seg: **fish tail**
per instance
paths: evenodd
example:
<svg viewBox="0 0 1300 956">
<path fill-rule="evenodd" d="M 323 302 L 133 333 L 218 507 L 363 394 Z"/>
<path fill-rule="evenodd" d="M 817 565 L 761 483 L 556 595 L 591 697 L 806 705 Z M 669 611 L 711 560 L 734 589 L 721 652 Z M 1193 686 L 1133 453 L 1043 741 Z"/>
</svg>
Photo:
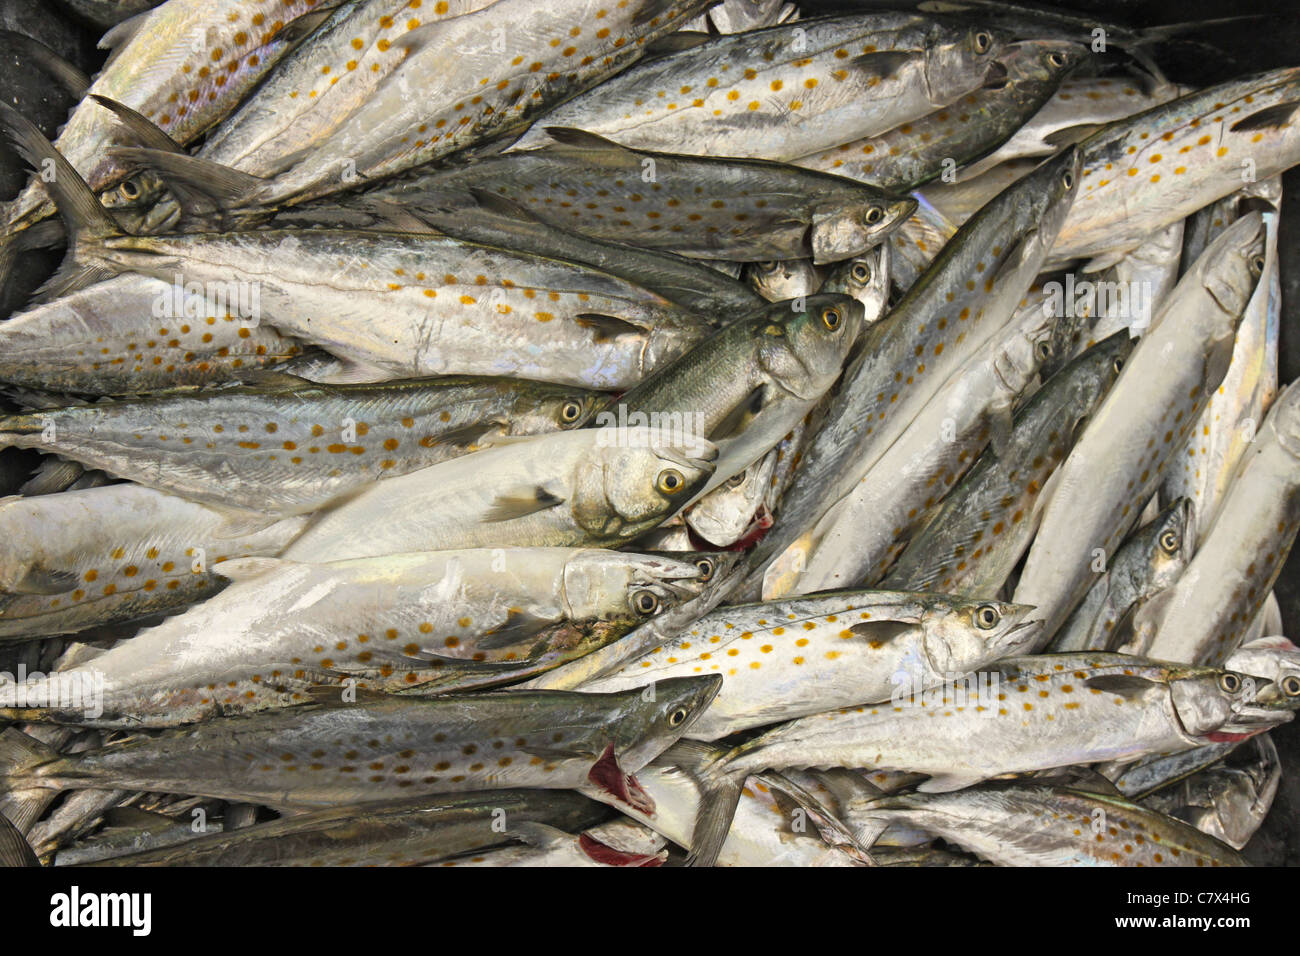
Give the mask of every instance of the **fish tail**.
<svg viewBox="0 0 1300 956">
<path fill-rule="evenodd" d="M 0 734 L 0 813 L 21 833 L 26 833 L 57 795 L 58 791 L 45 785 L 33 786 L 33 779 L 38 768 L 59 759 L 59 755 L 47 745 L 13 728 L 8 728 Z"/>
<path fill-rule="evenodd" d="M 0 815 L 0 867 L 37 867 L 41 865 L 31 846 L 20 830 L 5 815 Z"/>
<path fill-rule="evenodd" d="M 111 276 L 115 271 L 101 263 L 87 260 L 86 253 L 95 243 L 109 237 L 122 235 L 124 231 L 103 206 L 76 170 L 57 150 L 33 123 L 7 103 L 0 102 L 0 128 L 19 154 L 39 172 L 39 179 L 52 198 L 62 218 L 69 237 L 69 253 L 58 272 L 38 290 L 37 301 L 45 301 Z"/>
<path fill-rule="evenodd" d="M 690 866 L 714 866 L 726 840 L 748 772 L 731 768 L 730 763 L 733 752 L 709 747 L 707 755 L 702 752 L 694 772 L 701 789 L 701 798 L 695 821 L 691 850 L 686 862 Z"/>
</svg>

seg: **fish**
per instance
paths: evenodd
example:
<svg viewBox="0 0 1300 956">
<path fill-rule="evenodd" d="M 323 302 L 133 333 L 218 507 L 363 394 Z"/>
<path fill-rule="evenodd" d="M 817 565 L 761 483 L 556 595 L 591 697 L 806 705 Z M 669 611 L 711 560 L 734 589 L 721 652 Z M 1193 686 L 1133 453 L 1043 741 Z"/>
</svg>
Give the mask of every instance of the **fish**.
<svg viewBox="0 0 1300 956">
<path fill-rule="evenodd" d="M 1273 803 L 1281 778 L 1281 766 L 1276 748 L 1268 734 L 1262 734 L 1252 738 L 1222 763 L 1201 771 L 1145 798 L 1142 804 L 1153 810 L 1187 822 L 1202 832 L 1238 850 L 1244 847 L 1263 822 Z"/>
<path fill-rule="evenodd" d="M 522 787 L 569 790 L 590 782 L 646 807 L 632 775 L 681 736 L 716 692 L 722 678 L 706 675 L 614 695 L 532 692 L 413 698 L 387 696 L 202 723 L 149 736 L 139 735 L 100 748 L 62 755 L 11 728 L 0 741 L 5 767 L 0 779 L 7 816 L 17 798 L 31 791 L 51 797 L 61 790 L 140 785 L 156 791 L 179 792 L 286 808 L 315 808 L 451 792 Z"/>
<path fill-rule="evenodd" d="M 232 520 L 228 513 L 138 485 L 123 483 L 36 497 L 8 496 L 0 500 L 0 534 L 9 545 L 0 564 L 0 640 L 15 640 L 63 634 L 177 610 L 218 590 L 222 584 L 215 571 L 221 560 L 277 554 L 299 535 L 309 520 L 300 515 L 252 528 Z"/>
<path fill-rule="evenodd" d="M 1300 649 L 1285 637 L 1277 636 L 1267 636 L 1242 645 L 1226 661 L 1241 672 L 1268 680 L 1279 688 L 1288 696 L 1297 696 L 1296 692 L 1300 687 L 1295 678 L 1300 676 Z"/>
<path fill-rule="evenodd" d="M 1092 318 L 1090 343 L 1126 328 L 1135 336 L 1143 334 L 1150 326 L 1155 311 L 1176 285 L 1181 259 L 1183 221 L 1179 220 L 1153 234 L 1104 273 L 1092 284 L 1089 311 Z"/>
<path fill-rule="evenodd" d="M 50 160 L 59 176 L 51 185 L 74 239 L 58 288 L 119 272 L 139 272 L 220 291 L 230 311 L 246 326 L 266 321 L 282 332 L 298 333 L 335 354 L 411 376 L 451 374 L 498 374 L 592 387 L 627 388 L 662 358 L 674 356 L 704 336 L 708 323 L 652 293 L 589 267 L 433 235 L 307 229 L 126 237 L 72 169 L 28 121 L 8 106 L 0 110 L 0 120 L 30 161 Z M 521 334 L 514 349 L 505 348 L 509 323 Z"/>
<path fill-rule="evenodd" d="M 1300 453 L 1300 390 L 1289 386 L 1277 398 L 1254 441 L 1247 450 L 1217 516 L 1199 542 L 1197 551 L 1178 581 L 1150 600 L 1130 618 L 1120 649 L 1139 646 L 1171 660 L 1224 662 L 1236 650 L 1278 577 L 1300 527 L 1300 496 L 1297 492 L 1296 456 Z"/>
<path fill-rule="evenodd" d="M 700 569 L 700 594 L 653 617 L 618 640 L 539 676 L 511 686 L 520 689 L 541 689 L 574 690 L 588 682 L 617 671 L 628 662 L 667 642 L 726 600 L 738 582 L 742 564 L 738 552 L 664 552 L 670 556 L 691 561 Z"/>
<path fill-rule="evenodd" d="M 444 867 L 624 867 L 655 867 L 663 865 L 668 859 L 665 839 L 643 825 L 627 820 L 616 820 L 595 826 L 576 835 L 551 825 L 526 823 L 516 829 L 515 834 L 524 843 L 481 853 L 471 858 L 459 858 L 442 862 Z"/>
<path fill-rule="evenodd" d="M 1276 363 L 1268 355 L 1269 305 L 1278 268 L 1277 237 L 1278 221 L 1275 213 L 1263 213 L 1266 232 L 1263 271 L 1238 330 L 1229 367 L 1188 440 L 1180 460 L 1182 467 L 1174 469 L 1159 489 L 1163 500 L 1187 495 L 1195 505 L 1199 534 L 1209 529 L 1230 486 L 1237 467 L 1250 446 L 1275 395 L 1274 382 Z"/>
<path fill-rule="evenodd" d="M 1006 866 L 1247 866 L 1234 848 L 1183 822 L 1117 796 L 1029 780 L 989 783 L 951 793 L 910 793 L 889 795 L 864 802 L 855 812 L 855 832 L 864 843 L 877 828 L 900 821 L 923 829 L 985 859 Z"/>
<path fill-rule="evenodd" d="M 733 546 L 749 535 L 770 526 L 771 519 L 767 509 L 768 494 L 776 465 L 778 450 L 774 448 L 757 461 L 704 496 L 684 511 L 682 517 L 690 532 L 708 545 L 720 548 Z"/>
<path fill-rule="evenodd" d="M 10 385 L 52 392 L 95 396 L 128 395 L 176 387 L 225 382 L 287 362 L 303 353 L 305 345 L 268 325 L 244 323 L 205 296 L 178 291 L 174 282 L 128 273 L 105 280 L 19 313 L 0 325 L 0 381 Z"/>
<path fill-rule="evenodd" d="M 745 266 L 742 275 L 746 282 L 768 302 L 784 301 L 820 291 L 823 284 L 816 267 L 809 258 L 783 260 L 767 260 L 750 263 Z"/>
<path fill-rule="evenodd" d="M 655 526 L 706 485 L 718 453 L 714 445 L 692 435 L 672 437 L 644 428 L 583 429 L 521 438 L 499 438 L 487 449 L 373 484 L 317 519 L 281 555 L 287 560 L 321 562 L 416 551 L 475 547 L 612 545 L 622 543 Z M 393 502 L 401 502 L 401 515 L 394 514 Z"/>
<path fill-rule="evenodd" d="M 1262 73 L 1201 90 L 1102 128 L 1078 145 L 1085 158 L 1081 190 L 1060 232 L 1051 256 L 1059 260 L 1089 258 L 1100 263 L 1136 248 L 1147 235 L 1240 188 L 1244 173 L 1265 181 L 1300 161 L 1300 136 L 1293 131 L 1292 116 L 1300 101 L 1300 67 Z"/>
<path fill-rule="evenodd" d="M 811 547 L 793 557 L 804 565 L 785 592 L 774 580 L 770 591 L 765 581 L 764 597 L 874 584 L 883 578 L 915 528 L 953 485 L 961 478 L 988 444 L 996 450 L 1007 448 L 1012 427 L 1012 407 L 1034 380 L 1047 354 L 1052 318 L 1047 312 L 1027 312 L 982 346 L 922 409 L 904 433 L 807 535 Z M 1016 524 L 1014 512 L 1008 522 Z"/>
<path fill-rule="evenodd" d="M 953 792 L 995 776 L 1196 747 L 1230 724 L 1235 732 L 1256 733 L 1284 718 L 1251 707 L 1244 676 L 1218 669 L 1186 666 L 1120 655 L 1074 654 L 1006 658 L 985 668 L 998 676 L 998 691 L 984 694 L 988 702 L 972 706 L 961 685 L 945 687 L 919 701 L 834 710 L 781 724 L 739 745 L 704 768 L 706 790 L 694 831 L 692 857 L 696 865 L 711 865 L 746 775 L 757 771 L 842 766 L 911 770 L 931 775 L 918 789 L 921 793 Z"/>
<path fill-rule="evenodd" d="M 1006 163 L 1052 155 L 1063 147 L 1080 142 L 1103 126 L 1144 112 L 1178 97 L 1192 93 L 1192 88 L 1179 86 L 1161 78 L 1135 71 L 1133 76 L 1067 76 L 1046 102 L 999 148 L 978 161 L 966 164 L 957 172 L 956 181 L 967 181 Z"/>
<path fill-rule="evenodd" d="M 915 589 L 964 594 L 996 594 L 1005 583 L 1031 540 L 1043 490 L 1055 468 L 1064 460 L 1084 421 L 1096 410 L 1122 369 L 1133 344 L 1127 333 L 1118 333 L 1097 344 L 1046 381 L 1018 410 L 1003 448 L 986 448 L 967 474 L 945 497 L 931 518 L 912 537 L 880 586 L 887 589 Z"/>
<path fill-rule="evenodd" d="M 722 328 L 690 351 L 608 403 L 592 420 L 597 429 L 647 424 L 665 440 L 679 440 L 682 434 L 697 435 L 719 448 L 712 475 L 695 497 L 711 491 L 764 456 L 811 411 L 839 376 L 849 354 L 863 331 L 863 309 L 857 301 L 844 295 L 818 294 L 767 306 Z"/>
<path fill-rule="evenodd" d="M 1127 361 L 1117 381 L 1053 478 L 1053 487 L 1046 491 L 1039 528 L 1015 591 L 1015 601 L 1035 605 L 1045 614 L 1044 642 L 1049 641 L 1101 572 L 1105 558 L 1112 556 L 1167 472 L 1170 462 L 1226 372 L 1237 328 L 1263 265 L 1263 227 L 1258 213 L 1243 218 L 1222 234 L 1172 291 Z"/>
<path fill-rule="evenodd" d="M 796 825 L 795 808 L 781 801 L 780 791 L 769 784 L 766 777 L 757 777 L 741 791 L 734 819 L 715 864 L 719 866 L 760 866 L 781 865 L 815 867 L 843 867 L 861 865 L 847 851 L 826 844 L 811 826 Z M 680 740 L 636 774 L 638 782 L 653 801 L 655 807 L 649 812 L 613 801 L 609 795 L 586 785 L 579 791 L 594 799 L 616 806 L 623 814 L 648 826 L 683 848 L 690 849 L 693 824 L 703 790 L 697 767 L 722 751 L 712 745 Z"/>
<path fill-rule="evenodd" d="M 584 130 L 547 127 L 553 144 L 541 149 L 506 153 L 422 176 L 398 194 L 384 193 L 389 201 L 418 204 L 424 194 L 460 194 L 476 190 L 517 203 L 538 219 L 602 240 L 613 240 L 690 257 L 741 261 L 780 260 L 811 257 L 816 265 L 856 256 L 884 240 L 915 209 L 915 200 L 837 176 L 762 160 L 693 156 L 624 146 Z"/>
<path fill-rule="evenodd" d="M 489 791 L 413 797 L 311 810 L 233 831 L 206 833 L 177 844 L 88 860 L 84 852 L 62 851 L 56 860 L 57 865 L 126 866 L 423 866 L 471 852 L 483 852 L 519 841 L 533 824 L 578 829 L 600 822 L 605 808 L 582 796 L 561 790 L 505 789 Z"/>
<path fill-rule="evenodd" d="M 578 427 L 606 400 L 603 393 L 508 379 L 451 377 L 368 385 L 321 385 L 304 382 L 162 392 L 139 398 L 40 409 L 0 418 L 0 445 L 34 448 L 214 507 L 278 517 L 315 512 L 375 482 L 456 458 L 500 435 L 532 435 Z"/>
<path fill-rule="evenodd" d="M 869 327 L 880 320 L 885 313 L 888 304 L 890 287 L 890 245 L 881 244 L 868 252 L 840 263 L 831 268 L 817 291 L 823 293 L 834 293 L 852 296 L 864 307 L 864 323 Z"/>
<path fill-rule="evenodd" d="M 540 7 L 529 0 L 498 0 L 491 4 L 441 22 L 425 23 L 396 40 L 407 53 L 347 117 L 300 148 L 278 158 L 279 170 L 268 176 L 254 176 L 209 160 L 153 150 L 119 155 L 145 165 L 170 185 L 202 194 L 225 214 L 250 215 L 327 196 L 410 169 L 523 127 L 535 116 L 640 59 L 646 46 L 704 10 L 709 0 L 636 0 L 621 7 L 601 0 L 574 0 Z M 413 90 L 437 91 L 413 96 Z"/>
<path fill-rule="evenodd" d="M 780 502 L 775 525 L 749 556 L 752 570 L 743 594 L 757 596 L 767 564 L 798 541 L 836 502 L 844 498 L 937 393 L 945 380 L 1006 324 L 1030 284 L 1077 188 L 1078 154 L 1064 154 L 998 197 L 945 246 L 923 277 L 916 282 L 885 317 L 870 328 L 858 355 L 849 365 L 821 425 L 802 450 L 801 463 Z"/>
<path fill-rule="evenodd" d="M 593 549 L 503 548 L 412 553 L 323 564 L 302 564 L 269 558 L 233 559 L 216 566 L 216 573 L 234 582 L 219 595 L 95 656 L 88 663 L 21 684 L 0 678 L 0 707 L 17 719 L 128 729 L 165 727 L 310 703 L 312 687 L 333 685 L 391 693 L 440 694 L 482 689 L 530 677 L 617 639 L 652 616 L 698 593 L 699 569 L 691 562 Z M 95 685 L 95 705 L 61 708 L 57 688 L 80 680 Z"/>
<path fill-rule="evenodd" d="M 100 96 L 119 101 L 151 120 L 175 142 L 184 146 L 225 116 L 270 69 L 323 20 L 316 0 L 215 0 L 173 0 L 117 24 L 99 43 L 114 52 L 58 136 L 59 148 L 96 191 L 103 191 L 127 175 L 127 170 L 112 159 L 106 148 L 119 140 L 121 126 L 93 97 Z M 36 177 L 19 197 L 4 207 L 0 245 L 7 256 L 18 233 L 52 214 L 47 177 Z"/>
<path fill-rule="evenodd" d="M 921 15 L 882 13 L 800 21 L 712 39 L 690 49 L 644 62 L 548 113 L 541 128 L 536 124 L 510 148 L 535 149 L 549 142 L 545 127 L 576 127 L 631 147 L 719 156 L 786 161 L 830 149 L 843 142 L 876 135 L 945 106 L 982 85 L 995 68 L 1006 38 L 982 27 L 949 26 Z"/>
<path fill-rule="evenodd" d="M 713 672 L 724 676 L 723 689 L 689 732 L 690 739 L 713 741 L 744 730 L 844 707 L 895 700 L 951 681 L 1029 646 L 1037 628 L 1031 608 L 931 594 L 878 591 L 845 591 L 803 598 L 717 608 L 675 639 L 613 675 L 581 686 L 583 691 L 608 692 L 642 684 L 649 677 Z"/>
<path fill-rule="evenodd" d="M 570 230 L 553 222 L 545 223 L 530 214 L 527 210 L 496 195 L 475 191 L 467 197 L 453 197 L 444 202 L 422 195 L 418 205 L 401 200 L 407 184 L 401 180 L 366 194 L 378 202 L 400 201 L 404 211 L 437 231 L 465 241 L 518 250 L 550 258 L 588 265 L 648 290 L 681 307 L 704 315 L 716 323 L 759 308 L 765 299 L 741 283 L 719 273 L 708 265 L 661 250 L 654 251 L 620 242 L 603 241 Z M 313 206 L 303 206 L 303 213 L 315 215 Z"/>
<path fill-rule="evenodd" d="M 1196 530 L 1193 505 L 1189 498 L 1179 498 L 1156 518 L 1131 534 L 1111 559 L 1104 574 L 1096 581 L 1053 639 L 1051 646 L 1055 652 L 1114 650 L 1125 617 L 1155 595 L 1177 582 L 1191 561 L 1196 548 Z"/>
<path fill-rule="evenodd" d="M 196 156 L 257 176 L 272 175 L 284 169 L 292 157 L 327 140 L 337 127 L 366 106 L 385 81 L 426 43 L 437 44 L 438 24 L 492 6 L 495 0 L 448 0 L 435 4 L 397 0 L 365 0 L 361 3 L 341 4 L 307 44 L 299 47 L 286 57 L 239 109 L 216 127 Z"/>
<path fill-rule="evenodd" d="M 937 111 L 874 136 L 845 143 L 824 152 L 794 160 L 798 166 L 866 182 L 887 190 L 906 192 L 940 176 L 955 176 L 957 167 L 963 167 L 1001 145 L 1047 102 L 1061 83 L 1089 54 L 1083 45 L 1050 40 L 1034 40 L 1008 43 L 996 61 L 1006 74 L 982 88 L 968 93 Z"/>
</svg>

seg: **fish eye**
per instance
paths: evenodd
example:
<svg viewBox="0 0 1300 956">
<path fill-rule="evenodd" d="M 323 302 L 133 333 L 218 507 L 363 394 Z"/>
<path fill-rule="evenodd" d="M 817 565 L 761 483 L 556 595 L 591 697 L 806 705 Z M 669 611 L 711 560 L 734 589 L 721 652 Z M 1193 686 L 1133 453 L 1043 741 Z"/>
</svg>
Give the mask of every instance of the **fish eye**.
<svg viewBox="0 0 1300 956">
<path fill-rule="evenodd" d="M 1237 693 L 1241 687 L 1241 682 L 1237 675 L 1232 673 L 1224 673 L 1219 678 L 1218 682 L 1221 689 L 1225 692 L 1231 694 Z"/>
<path fill-rule="evenodd" d="M 873 205 L 869 207 L 864 214 L 864 222 L 868 225 L 874 225 L 883 220 L 885 213 L 881 207 Z"/>
<path fill-rule="evenodd" d="M 654 592 L 647 590 L 640 590 L 634 594 L 633 599 L 634 606 L 638 612 L 644 615 L 648 615 L 654 613 L 659 607 L 660 602 L 658 597 Z"/>
<path fill-rule="evenodd" d="M 1124 362 L 1122 358 L 1117 358 L 1113 361 L 1112 366 L 1114 372 L 1118 373 L 1122 370 L 1124 366 Z"/>
<path fill-rule="evenodd" d="M 992 48 L 993 42 L 993 38 L 991 34 L 985 31 L 979 31 L 974 36 L 974 49 L 977 54 L 982 54 L 986 53 Z"/>
<path fill-rule="evenodd" d="M 141 194 L 139 186 L 134 179 L 128 179 L 120 184 L 120 192 L 124 199 L 131 201 L 138 199 Z"/>
<path fill-rule="evenodd" d="M 744 483 L 746 477 L 745 472 L 741 472 L 728 479 L 724 483 L 725 487 L 732 489 L 739 487 Z"/>
<path fill-rule="evenodd" d="M 712 559 L 706 558 L 699 558 L 694 561 L 695 565 L 700 572 L 700 581 L 707 582 L 712 578 L 714 571 L 714 563 Z"/>
<path fill-rule="evenodd" d="M 831 331 L 835 331 L 840 327 L 842 320 L 842 315 L 839 309 L 835 307 L 828 307 L 822 311 L 822 320 L 827 329 Z"/>
<path fill-rule="evenodd" d="M 582 405 L 574 399 L 566 402 L 561 406 L 560 413 L 560 418 L 563 423 L 568 424 L 572 424 L 580 419 L 582 412 Z"/>
<path fill-rule="evenodd" d="M 1050 66 L 1056 69 L 1062 68 L 1066 65 L 1067 61 L 1066 55 L 1059 51 L 1054 51 L 1048 54 L 1047 59 Z"/>
<path fill-rule="evenodd" d="M 1250 270 L 1253 275 L 1258 276 L 1262 274 L 1265 264 L 1264 256 L 1259 255 L 1252 257 L 1250 263 Z"/>
<path fill-rule="evenodd" d="M 1037 343 L 1035 347 L 1035 354 L 1040 362 L 1045 362 L 1052 357 L 1053 351 L 1050 342 L 1045 340 Z"/>
<path fill-rule="evenodd" d="M 674 469 L 666 469 L 658 475 L 656 485 L 659 491 L 668 495 L 673 495 L 681 491 L 685 485 L 685 480 L 681 473 Z"/>
<path fill-rule="evenodd" d="M 870 267 L 864 263 L 857 263 L 852 266 L 851 271 L 852 278 L 856 281 L 863 284 L 869 282 L 872 276 Z"/>
<path fill-rule="evenodd" d="M 670 726 L 676 727 L 680 725 L 686 720 L 688 713 L 686 709 L 679 707 L 669 715 L 668 720 Z"/>
<path fill-rule="evenodd" d="M 1283 679 L 1280 683 L 1281 688 L 1284 694 L 1288 697 L 1293 697 L 1300 696 L 1300 677 L 1292 675 Z"/>
<path fill-rule="evenodd" d="M 996 626 L 1000 619 L 1001 615 L 997 608 L 992 605 L 985 604 L 977 608 L 974 615 L 974 620 L 977 627 L 986 630 L 991 629 Z"/>
<path fill-rule="evenodd" d="M 761 271 L 770 273 L 778 270 L 780 263 L 776 261 L 769 260 L 758 263 L 759 268 Z"/>
<path fill-rule="evenodd" d="M 1162 551 L 1171 555 L 1176 553 L 1179 545 L 1179 536 L 1171 529 L 1165 531 L 1159 536 L 1158 543 Z"/>
<path fill-rule="evenodd" d="M 1074 179 L 1073 172 L 1067 170 L 1063 175 L 1061 180 L 1063 187 L 1067 190 L 1073 189 L 1074 183 Z"/>
</svg>

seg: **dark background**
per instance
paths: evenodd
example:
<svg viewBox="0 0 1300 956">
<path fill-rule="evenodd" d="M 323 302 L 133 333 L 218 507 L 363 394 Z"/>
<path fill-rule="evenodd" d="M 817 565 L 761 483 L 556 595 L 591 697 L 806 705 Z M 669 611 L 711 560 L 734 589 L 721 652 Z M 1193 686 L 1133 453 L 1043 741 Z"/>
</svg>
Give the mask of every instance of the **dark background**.
<svg viewBox="0 0 1300 956">
<path fill-rule="evenodd" d="M 1300 6 L 1280 0 L 1077 0 L 1056 7 L 1072 14 L 1139 28 L 1233 17 L 1248 18 L 1225 24 L 1210 24 L 1179 32 L 1175 37 L 1151 46 L 1150 53 L 1172 81 L 1202 87 L 1248 73 L 1300 64 Z M 1244 852 L 1252 862 L 1262 865 L 1283 865 L 1300 861 L 1300 721 L 1272 732 L 1283 763 L 1282 784 L 1268 819 Z M 0 0 L 0 28 L 35 37 L 92 76 L 103 62 L 104 52 L 95 48 L 101 31 L 76 19 L 54 0 Z M 1279 245 L 1282 287 L 1282 309 L 1279 380 L 1285 384 L 1300 375 L 1300 330 L 1295 313 L 1300 302 L 1300 171 L 1299 167 L 1285 174 Z M 20 44 L 0 35 L 0 96 L 26 114 L 52 139 L 73 104 L 71 97 L 36 68 Z M 8 315 L 53 271 L 61 255 L 55 250 L 23 254 L 15 270 L 15 279 L 0 295 L 0 315 Z M 1300 551 L 1292 554 L 1275 586 L 1288 636 L 1300 635 Z M 13 493 L 32 467 L 34 454 L 7 449 L 0 453 L 0 494 Z M 0 196 L 14 196 L 28 179 L 25 165 L 10 151 L 0 148 Z M 798 0 L 803 16 L 887 7 L 880 0 Z M 1121 51 L 1113 50 L 1105 55 L 1125 59 Z M 894 5 L 903 9 L 913 5 L 903 0 Z"/>
</svg>

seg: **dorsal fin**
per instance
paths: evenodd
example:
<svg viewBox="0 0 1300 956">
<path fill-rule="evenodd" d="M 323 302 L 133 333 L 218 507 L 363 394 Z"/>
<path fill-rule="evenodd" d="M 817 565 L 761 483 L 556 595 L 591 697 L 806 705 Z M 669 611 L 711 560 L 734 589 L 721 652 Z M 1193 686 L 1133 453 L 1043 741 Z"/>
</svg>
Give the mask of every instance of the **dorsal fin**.
<svg viewBox="0 0 1300 956">
<path fill-rule="evenodd" d="M 117 101 L 99 94 L 90 94 L 91 99 L 113 112 L 117 117 L 129 130 L 140 146 L 165 152 L 182 153 L 186 152 L 166 132 L 137 111 Z"/>
</svg>

